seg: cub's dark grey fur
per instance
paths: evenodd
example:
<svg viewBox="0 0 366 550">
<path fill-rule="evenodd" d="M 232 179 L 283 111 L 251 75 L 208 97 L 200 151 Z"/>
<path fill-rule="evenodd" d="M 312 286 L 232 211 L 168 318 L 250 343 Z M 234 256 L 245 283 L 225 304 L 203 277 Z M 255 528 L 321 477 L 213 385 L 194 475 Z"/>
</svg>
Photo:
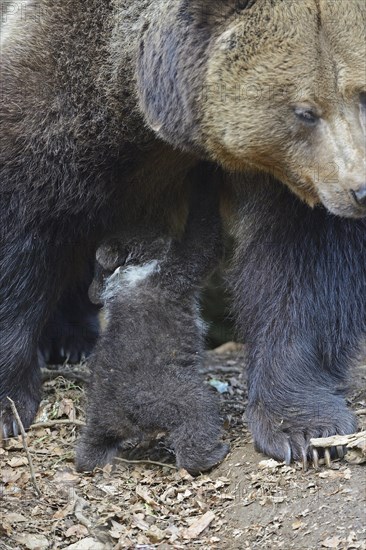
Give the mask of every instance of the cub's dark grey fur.
<svg viewBox="0 0 366 550">
<path fill-rule="evenodd" d="M 107 326 L 90 360 L 91 382 L 88 394 L 87 424 L 76 450 L 77 470 L 91 470 L 96 466 L 102 466 L 111 460 L 117 451 L 151 438 L 158 432 L 167 432 L 167 444 L 176 454 L 177 465 L 195 474 L 208 469 L 221 461 L 228 452 L 228 446 L 220 442 L 219 404 L 217 395 L 205 385 L 199 372 L 204 346 L 204 325 L 200 317 L 198 301 L 199 287 L 218 261 L 221 248 L 221 236 L 218 206 L 205 198 L 206 192 L 192 206 L 185 231 L 181 240 L 150 240 L 139 232 L 134 242 L 122 235 L 120 245 L 114 241 L 98 249 L 99 267 L 90 294 L 93 302 L 104 301 L 107 318 Z M 102 282 L 104 276 L 124 262 L 124 266 L 118 268 Z"/>
</svg>

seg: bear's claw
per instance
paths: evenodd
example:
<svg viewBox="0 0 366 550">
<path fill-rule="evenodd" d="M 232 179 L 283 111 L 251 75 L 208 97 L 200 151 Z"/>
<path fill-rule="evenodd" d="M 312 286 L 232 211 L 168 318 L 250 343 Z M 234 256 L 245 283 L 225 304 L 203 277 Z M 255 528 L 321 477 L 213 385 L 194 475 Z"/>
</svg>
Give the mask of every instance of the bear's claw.
<svg viewBox="0 0 366 550">
<path fill-rule="evenodd" d="M 27 387 L 27 391 L 23 388 L 21 392 L 18 391 L 16 396 L 12 397 L 25 430 L 29 428 L 37 412 L 40 400 L 40 387 L 34 387 L 32 393 Z M 18 423 L 14 417 L 9 400 L 5 397 L 3 401 L 0 401 L 0 447 L 4 445 L 4 441 L 10 437 L 17 437 L 20 433 Z"/>
<path fill-rule="evenodd" d="M 327 437 L 333 435 L 354 433 L 356 429 L 356 420 L 352 412 L 348 410 L 343 400 L 336 397 L 326 403 L 324 399 L 321 407 L 314 410 L 299 410 L 295 412 L 292 409 L 286 417 L 287 410 L 282 410 L 281 418 L 272 411 L 267 409 L 262 403 L 249 406 L 247 413 L 249 425 L 252 433 L 256 449 L 261 452 L 289 465 L 293 461 L 301 461 L 305 471 L 310 461 L 317 469 L 322 459 L 329 468 L 332 459 L 344 457 L 344 449 L 335 447 L 323 449 L 311 447 L 310 438 Z"/>
<path fill-rule="evenodd" d="M 315 469 L 319 469 L 322 459 L 329 468 L 333 459 L 343 459 L 345 455 L 345 447 L 340 446 L 333 447 L 327 448 L 319 454 L 318 448 L 311 447 L 312 459 L 312 463 Z M 319 455 L 323 455 L 324 456 L 323 460 Z"/>
</svg>

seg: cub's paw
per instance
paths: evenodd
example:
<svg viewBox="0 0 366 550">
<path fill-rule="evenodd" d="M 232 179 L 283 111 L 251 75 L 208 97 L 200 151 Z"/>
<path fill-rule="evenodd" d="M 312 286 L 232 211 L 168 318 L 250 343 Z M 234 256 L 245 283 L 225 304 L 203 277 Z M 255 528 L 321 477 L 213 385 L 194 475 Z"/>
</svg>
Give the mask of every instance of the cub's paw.
<svg viewBox="0 0 366 550">
<path fill-rule="evenodd" d="M 289 408 L 283 407 L 282 415 L 276 414 L 268 407 L 262 403 L 257 403 L 248 407 L 247 416 L 249 427 L 252 433 L 256 450 L 280 461 L 284 461 L 289 464 L 293 461 L 302 461 L 305 469 L 309 460 L 317 467 L 319 455 L 310 445 L 310 438 L 326 437 L 338 434 L 347 434 L 355 432 L 357 424 L 355 417 L 347 408 L 343 399 L 334 396 L 330 399 L 326 399 L 315 407 L 313 404 L 307 408 Z M 326 463 L 330 463 L 330 458 L 338 455 L 342 458 L 342 451 L 335 448 L 325 454 Z"/>
<path fill-rule="evenodd" d="M 102 467 L 113 462 L 114 458 L 121 452 L 135 448 L 142 441 L 142 434 L 138 433 L 130 434 L 125 437 L 114 437 L 103 434 L 94 427 L 90 426 L 86 429 L 84 429 L 76 445 L 75 452 L 75 463 L 77 471 L 91 471 L 97 467 Z"/>
<path fill-rule="evenodd" d="M 186 469 L 191 475 L 197 475 L 211 469 L 223 461 L 230 449 L 229 445 L 223 443 L 219 443 L 209 451 L 204 451 L 192 448 L 188 448 L 177 451 L 176 456 L 177 467 Z"/>
<path fill-rule="evenodd" d="M 97 467 L 103 467 L 107 464 L 111 463 L 118 451 L 118 441 L 105 441 L 98 443 L 90 441 L 85 437 L 82 436 L 76 445 L 75 454 L 75 464 L 77 472 L 88 471 L 92 471 Z"/>
</svg>

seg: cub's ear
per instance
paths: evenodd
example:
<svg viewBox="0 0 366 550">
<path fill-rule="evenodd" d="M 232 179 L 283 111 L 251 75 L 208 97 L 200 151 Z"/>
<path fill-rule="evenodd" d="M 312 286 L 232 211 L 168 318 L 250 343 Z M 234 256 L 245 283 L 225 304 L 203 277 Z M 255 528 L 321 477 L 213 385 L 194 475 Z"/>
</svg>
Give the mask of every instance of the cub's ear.
<svg viewBox="0 0 366 550">
<path fill-rule="evenodd" d="M 237 14 L 254 5 L 255 0 L 183 0 L 179 2 L 167 3 L 164 9 L 152 14 L 151 19 L 146 21 L 141 31 L 137 63 L 137 83 L 140 105 L 149 126 L 158 136 L 174 146 L 201 153 L 200 122 L 202 105 L 200 101 L 205 93 L 205 75 L 209 53 L 210 40 L 225 30 L 229 30 L 231 22 L 235 26 Z"/>
<path fill-rule="evenodd" d="M 110 240 L 104 243 L 97 249 L 96 256 L 97 265 L 99 265 L 101 270 L 103 269 L 111 274 L 115 269 L 125 263 L 128 255 L 128 248 L 125 244 L 123 240 L 118 238 L 111 238 Z"/>
</svg>

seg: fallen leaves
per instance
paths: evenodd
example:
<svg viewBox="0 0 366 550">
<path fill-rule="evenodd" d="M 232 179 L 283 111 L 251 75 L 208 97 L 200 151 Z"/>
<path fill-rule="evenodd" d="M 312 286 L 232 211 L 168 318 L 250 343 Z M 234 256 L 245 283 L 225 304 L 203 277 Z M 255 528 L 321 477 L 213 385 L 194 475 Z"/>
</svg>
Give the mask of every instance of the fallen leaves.
<svg viewBox="0 0 366 550">
<path fill-rule="evenodd" d="M 118 550 L 137 548 L 188 549 L 199 547 L 209 550 L 220 548 L 325 548 L 366 550 L 362 533 L 363 521 L 356 526 L 354 534 L 349 534 L 354 519 L 360 515 L 361 504 L 356 497 L 360 469 L 340 462 L 333 464 L 331 470 L 322 467 L 317 473 L 310 468 L 305 474 L 297 464 L 288 466 L 272 459 L 261 459 L 254 451 L 242 419 L 245 406 L 246 391 L 236 371 L 242 365 L 236 355 L 235 361 L 226 360 L 224 352 L 209 354 L 211 377 L 225 384 L 229 391 L 221 396 L 223 413 L 227 422 L 227 437 L 231 439 L 232 453 L 223 465 L 208 474 L 194 478 L 185 470 L 170 469 L 152 464 L 134 464 L 119 462 L 114 466 L 109 465 L 90 474 L 76 474 L 73 464 L 73 450 L 84 404 L 82 391 L 68 382 L 54 380 L 46 385 L 37 426 L 27 433 L 27 442 L 34 461 L 35 471 L 43 496 L 37 499 L 31 489 L 30 476 L 21 438 L 11 438 L 5 450 L 0 448 L 0 492 L 1 496 L 0 535 L 9 549 L 42 550 Z M 169 456 L 158 448 L 154 451 L 157 459 L 169 460 Z M 212 365 L 213 356 L 222 369 L 214 373 Z M 365 403 L 358 398 L 358 407 L 365 407 Z"/>
</svg>

